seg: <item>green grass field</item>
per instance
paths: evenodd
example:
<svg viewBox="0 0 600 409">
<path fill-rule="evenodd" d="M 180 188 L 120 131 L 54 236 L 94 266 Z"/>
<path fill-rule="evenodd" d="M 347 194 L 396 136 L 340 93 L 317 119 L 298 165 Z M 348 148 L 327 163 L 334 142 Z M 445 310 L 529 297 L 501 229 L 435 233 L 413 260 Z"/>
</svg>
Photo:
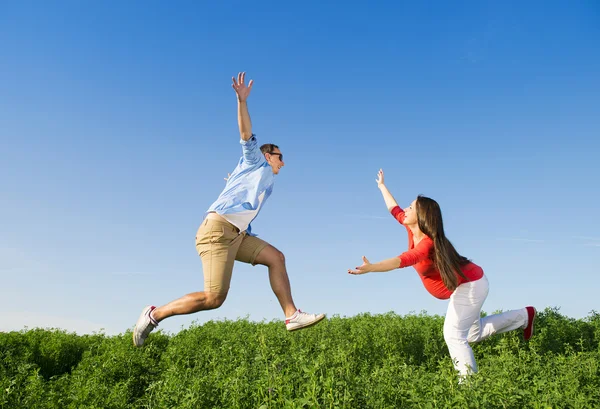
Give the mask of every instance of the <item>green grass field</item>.
<svg viewBox="0 0 600 409">
<path fill-rule="evenodd" d="M 555 308 L 539 312 L 535 336 L 528 343 L 522 340 L 522 330 L 495 336 L 473 346 L 480 370 L 467 384 L 459 385 L 442 336 L 443 317 L 423 314 L 402 316 L 391 313 L 380 315 L 361 315 L 349 318 L 331 317 L 313 328 L 288 333 L 281 322 L 256 323 L 245 320 L 211 322 L 193 326 L 174 335 L 152 333 L 143 348 L 133 348 L 130 331 L 117 336 L 93 335 L 80 336 L 58 330 L 27 330 L 0 334 L 0 408 L 335 408 L 600 408 L 600 314 L 593 312 L 583 320 L 562 316 Z"/>
</svg>

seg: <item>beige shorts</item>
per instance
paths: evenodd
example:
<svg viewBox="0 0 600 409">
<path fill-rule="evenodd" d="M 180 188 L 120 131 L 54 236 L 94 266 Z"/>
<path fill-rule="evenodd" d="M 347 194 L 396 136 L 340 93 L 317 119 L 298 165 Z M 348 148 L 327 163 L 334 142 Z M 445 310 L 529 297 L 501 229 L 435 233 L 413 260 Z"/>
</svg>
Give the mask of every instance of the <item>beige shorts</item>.
<svg viewBox="0 0 600 409">
<path fill-rule="evenodd" d="M 202 260 L 204 277 L 204 291 L 216 293 L 227 293 L 230 287 L 230 283 L 235 260 L 255 265 L 255 260 L 260 251 L 266 247 L 268 243 L 254 236 L 249 236 L 244 232 L 240 234 L 238 228 L 224 220 L 205 219 L 200 226 L 196 235 L 196 249 Z"/>
</svg>

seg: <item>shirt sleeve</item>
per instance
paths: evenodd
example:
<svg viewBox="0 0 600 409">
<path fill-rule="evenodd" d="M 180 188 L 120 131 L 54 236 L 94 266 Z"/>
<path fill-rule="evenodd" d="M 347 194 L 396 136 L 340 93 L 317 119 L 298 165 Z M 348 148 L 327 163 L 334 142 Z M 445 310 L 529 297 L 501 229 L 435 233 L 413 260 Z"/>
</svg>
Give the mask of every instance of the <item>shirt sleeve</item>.
<svg viewBox="0 0 600 409">
<path fill-rule="evenodd" d="M 403 224 L 403 222 L 405 218 L 405 213 L 402 208 L 399 207 L 401 206 L 395 206 L 395 207 L 391 209 L 391 213 L 394 218 L 400 223 Z"/>
<path fill-rule="evenodd" d="M 422 239 L 416 247 L 401 254 L 399 257 L 401 261 L 401 267 L 406 267 L 414 265 L 429 258 L 430 252 L 433 247 L 433 241 L 429 237 L 425 237 L 427 238 Z"/>
<path fill-rule="evenodd" d="M 258 143 L 254 134 L 253 134 L 251 138 L 245 141 L 241 138 L 240 143 L 242 146 L 242 151 L 243 155 L 242 158 L 245 163 L 249 165 L 253 165 L 258 164 L 262 161 L 265 161 L 264 156 L 260 150 Z"/>
</svg>

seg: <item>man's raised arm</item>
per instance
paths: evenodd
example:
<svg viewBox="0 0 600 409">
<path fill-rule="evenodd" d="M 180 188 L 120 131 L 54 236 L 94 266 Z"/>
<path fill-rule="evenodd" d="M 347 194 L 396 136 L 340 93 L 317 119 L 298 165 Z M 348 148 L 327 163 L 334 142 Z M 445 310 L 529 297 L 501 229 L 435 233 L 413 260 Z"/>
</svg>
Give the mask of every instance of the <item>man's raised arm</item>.
<svg viewBox="0 0 600 409">
<path fill-rule="evenodd" d="M 249 95 L 253 84 L 253 80 L 249 81 L 248 85 L 245 84 L 245 72 L 240 72 L 237 78 L 237 82 L 235 77 L 231 77 L 233 82 L 232 87 L 235 91 L 237 95 L 238 105 L 238 122 L 241 139 L 245 141 L 249 140 L 252 136 L 252 126 L 247 106 L 247 98 Z"/>
</svg>

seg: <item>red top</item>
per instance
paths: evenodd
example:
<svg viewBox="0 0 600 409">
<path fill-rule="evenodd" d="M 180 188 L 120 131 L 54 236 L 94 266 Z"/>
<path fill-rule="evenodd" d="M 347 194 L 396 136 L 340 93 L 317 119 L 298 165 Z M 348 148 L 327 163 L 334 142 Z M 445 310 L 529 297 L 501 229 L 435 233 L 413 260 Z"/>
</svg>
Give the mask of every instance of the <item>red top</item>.
<svg viewBox="0 0 600 409">
<path fill-rule="evenodd" d="M 413 232 L 406 226 L 408 234 L 408 250 L 399 256 L 401 263 L 400 267 L 404 267 L 413 266 L 419 275 L 427 291 L 435 297 L 439 299 L 447 299 L 451 296 L 452 292 L 445 287 L 440 274 L 430 257 L 430 252 L 433 251 L 434 244 L 432 239 L 426 236 L 414 247 Z M 471 281 L 475 281 L 479 279 L 483 276 L 483 272 L 482 268 L 471 262 L 460 268 L 464 275 Z M 391 213 L 402 225 L 405 217 L 404 212 L 398 205 L 391 210 Z M 468 281 L 458 274 L 458 285 Z"/>
</svg>

